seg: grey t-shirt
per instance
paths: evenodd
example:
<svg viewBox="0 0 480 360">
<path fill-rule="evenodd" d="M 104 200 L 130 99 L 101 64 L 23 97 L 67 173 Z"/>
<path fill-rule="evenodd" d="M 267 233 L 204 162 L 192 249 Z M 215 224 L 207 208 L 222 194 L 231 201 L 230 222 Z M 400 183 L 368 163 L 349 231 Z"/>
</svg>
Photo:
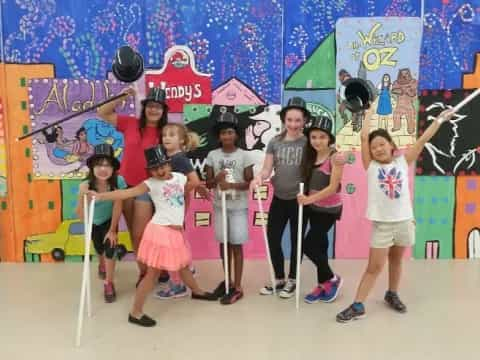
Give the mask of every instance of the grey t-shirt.
<svg viewBox="0 0 480 360">
<path fill-rule="evenodd" d="M 303 150 L 307 140 L 305 136 L 293 141 L 281 139 L 276 135 L 268 144 L 266 152 L 273 155 L 273 161 L 274 175 L 272 178 L 272 182 L 274 189 L 274 195 L 279 198 L 285 200 L 290 200 L 295 199 L 299 191 L 299 184 L 302 180 L 300 168 Z"/>
<path fill-rule="evenodd" d="M 244 182 L 244 169 L 254 164 L 247 151 L 238 148 L 232 153 L 224 153 L 221 148 L 209 152 L 206 159 L 206 165 L 212 167 L 214 172 L 214 177 L 223 170 L 226 169 L 232 177 L 231 182 L 237 183 Z M 248 207 L 247 191 L 242 191 L 236 190 L 227 194 L 227 200 L 226 204 L 228 209 L 243 209 Z M 221 207 L 221 197 L 220 192 L 215 191 L 215 198 L 214 205 L 217 207 Z"/>
</svg>

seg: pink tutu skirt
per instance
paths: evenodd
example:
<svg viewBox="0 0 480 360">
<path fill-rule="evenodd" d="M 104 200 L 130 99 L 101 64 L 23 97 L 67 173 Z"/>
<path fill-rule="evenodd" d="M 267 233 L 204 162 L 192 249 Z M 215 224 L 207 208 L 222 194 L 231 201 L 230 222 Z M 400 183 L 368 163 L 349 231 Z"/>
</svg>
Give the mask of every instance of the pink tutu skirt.
<svg viewBox="0 0 480 360">
<path fill-rule="evenodd" d="M 191 250 L 186 240 L 184 239 L 182 231 L 173 229 L 164 225 L 160 225 L 149 222 L 146 227 L 138 250 L 137 260 L 150 267 L 170 271 L 177 271 L 188 266 L 191 261 Z"/>
</svg>

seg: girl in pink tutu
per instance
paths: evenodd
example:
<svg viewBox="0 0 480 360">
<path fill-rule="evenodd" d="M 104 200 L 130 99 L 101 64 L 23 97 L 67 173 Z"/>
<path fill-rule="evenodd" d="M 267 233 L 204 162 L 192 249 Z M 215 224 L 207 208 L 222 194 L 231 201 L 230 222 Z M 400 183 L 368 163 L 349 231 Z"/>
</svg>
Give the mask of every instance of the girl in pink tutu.
<svg viewBox="0 0 480 360">
<path fill-rule="evenodd" d="M 99 200 L 107 200 L 126 199 L 138 196 L 148 192 L 154 202 L 155 208 L 154 216 L 146 226 L 138 251 L 137 260 L 147 266 L 147 271 L 136 290 L 134 304 L 127 320 L 131 323 L 146 327 L 154 326 L 157 322 L 142 312 L 146 297 L 152 290 L 159 275 L 162 270 L 171 271 L 179 271 L 182 280 L 192 291 L 192 299 L 216 301 L 217 297 L 213 294 L 203 291 L 198 285 L 189 269 L 191 254 L 189 247 L 183 236 L 183 231 L 185 200 L 185 196 L 192 189 L 192 185 L 182 173 L 172 172 L 169 158 L 163 153 L 160 147 L 153 147 L 144 151 L 151 177 L 133 188 L 104 193 L 89 192 Z"/>
</svg>

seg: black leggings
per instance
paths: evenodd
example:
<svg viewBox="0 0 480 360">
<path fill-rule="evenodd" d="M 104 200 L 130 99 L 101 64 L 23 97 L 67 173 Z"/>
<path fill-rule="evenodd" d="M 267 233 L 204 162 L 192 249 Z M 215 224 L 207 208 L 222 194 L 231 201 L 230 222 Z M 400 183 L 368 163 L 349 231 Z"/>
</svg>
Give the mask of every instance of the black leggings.
<svg viewBox="0 0 480 360">
<path fill-rule="evenodd" d="M 105 255 L 105 257 L 109 259 L 113 259 L 115 255 L 115 247 L 112 247 L 109 240 L 104 240 L 107 233 L 110 228 L 111 220 L 109 220 L 99 225 L 93 224 L 92 233 L 92 238 L 95 249 L 98 255 Z"/>
<path fill-rule="evenodd" d="M 310 228 L 303 241 L 302 245 L 304 254 L 316 265 L 317 271 L 318 283 L 320 284 L 334 277 L 334 275 L 328 263 L 328 232 L 337 219 L 336 215 L 311 210 L 308 206 L 304 208 L 305 216 L 304 224 L 308 218 L 310 224 Z"/>
<path fill-rule="evenodd" d="M 284 257 L 281 245 L 283 232 L 288 221 L 290 221 L 290 237 L 291 245 L 290 264 L 289 279 L 296 279 L 296 266 L 297 238 L 298 216 L 298 206 L 297 199 L 287 200 L 280 199 L 274 196 L 269 209 L 268 218 L 267 231 L 269 247 L 276 279 L 285 279 L 284 261 Z M 306 222 L 304 220 L 303 225 L 305 229 Z"/>
</svg>

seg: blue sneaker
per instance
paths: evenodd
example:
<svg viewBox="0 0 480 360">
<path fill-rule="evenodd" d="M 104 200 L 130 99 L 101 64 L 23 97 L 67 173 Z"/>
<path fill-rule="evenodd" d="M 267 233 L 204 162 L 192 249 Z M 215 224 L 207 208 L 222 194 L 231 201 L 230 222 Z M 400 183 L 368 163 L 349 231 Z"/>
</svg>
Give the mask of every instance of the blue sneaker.
<svg viewBox="0 0 480 360">
<path fill-rule="evenodd" d="M 362 319 L 366 317 L 365 309 L 363 305 L 364 304 L 355 304 L 355 303 L 349 306 L 349 307 L 338 314 L 337 314 L 336 318 L 337 322 L 344 323 L 346 323 L 355 320 Z"/>
<path fill-rule="evenodd" d="M 155 293 L 154 297 L 158 298 L 159 299 L 168 299 L 184 297 L 188 295 L 187 289 L 185 285 L 179 284 L 174 284 L 168 288 L 164 290 L 161 290 Z"/>
<path fill-rule="evenodd" d="M 311 304 L 319 302 L 324 302 L 326 303 L 333 302 L 337 297 L 340 289 L 343 284 L 343 280 L 337 275 L 336 280 L 330 280 L 323 283 L 318 286 L 309 294 L 304 298 L 304 302 Z"/>
</svg>

